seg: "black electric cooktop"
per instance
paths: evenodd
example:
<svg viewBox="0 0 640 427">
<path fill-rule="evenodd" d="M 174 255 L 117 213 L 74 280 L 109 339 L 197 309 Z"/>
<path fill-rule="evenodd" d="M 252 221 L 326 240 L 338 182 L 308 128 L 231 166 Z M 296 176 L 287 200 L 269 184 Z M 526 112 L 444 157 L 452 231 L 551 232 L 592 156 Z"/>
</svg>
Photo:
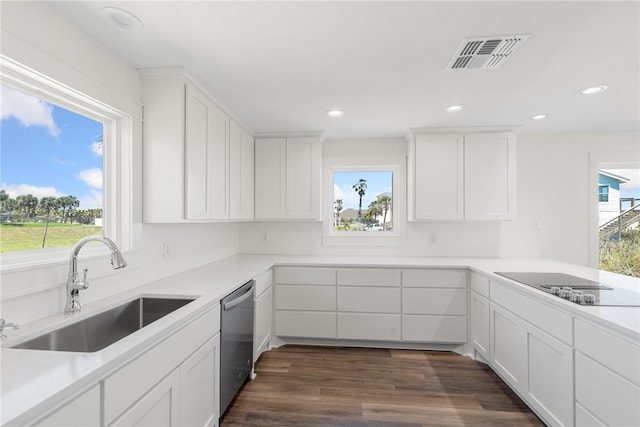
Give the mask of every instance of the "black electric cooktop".
<svg viewBox="0 0 640 427">
<path fill-rule="evenodd" d="M 558 297 L 566 299 L 580 305 L 609 306 L 625 306 L 640 307 L 640 292 L 634 292 L 597 282 L 562 273 L 548 272 L 543 273 L 537 272 L 494 272 L 499 275 L 546 292 Z"/>
</svg>

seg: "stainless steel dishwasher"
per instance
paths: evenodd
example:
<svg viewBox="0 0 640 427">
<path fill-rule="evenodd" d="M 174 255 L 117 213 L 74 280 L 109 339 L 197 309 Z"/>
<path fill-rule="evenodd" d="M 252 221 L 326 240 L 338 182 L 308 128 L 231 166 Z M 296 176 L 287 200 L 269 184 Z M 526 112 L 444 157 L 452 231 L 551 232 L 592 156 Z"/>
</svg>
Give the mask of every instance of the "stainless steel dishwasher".
<svg viewBox="0 0 640 427">
<path fill-rule="evenodd" d="M 237 393 L 252 372 L 253 360 L 254 291 L 254 281 L 251 280 L 221 300 L 221 321 L 220 398 L 220 416 L 222 416 Z"/>
</svg>

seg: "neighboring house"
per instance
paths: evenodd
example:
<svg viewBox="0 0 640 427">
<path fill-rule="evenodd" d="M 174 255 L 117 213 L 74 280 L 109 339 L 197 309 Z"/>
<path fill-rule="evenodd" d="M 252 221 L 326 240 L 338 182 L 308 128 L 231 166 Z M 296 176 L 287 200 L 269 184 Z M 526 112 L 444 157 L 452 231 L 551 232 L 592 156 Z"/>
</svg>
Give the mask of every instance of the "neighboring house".
<svg viewBox="0 0 640 427">
<path fill-rule="evenodd" d="M 602 225 L 619 215 L 621 211 L 620 206 L 620 185 L 629 182 L 629 179 L 603 170 L 599 170 L 598 175 L 598 190 L 599 212 L 599 225 Z"/>
</svg>

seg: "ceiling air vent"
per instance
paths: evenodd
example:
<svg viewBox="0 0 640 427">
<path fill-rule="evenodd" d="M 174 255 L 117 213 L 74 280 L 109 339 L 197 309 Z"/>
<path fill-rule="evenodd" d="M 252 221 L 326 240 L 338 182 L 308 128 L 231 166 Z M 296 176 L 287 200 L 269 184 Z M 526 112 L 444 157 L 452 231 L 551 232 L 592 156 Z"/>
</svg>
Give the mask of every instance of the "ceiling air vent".
<svg viewBox="0 0 640 427">
<path fill-rule="evenodd" d="M 529 37 L 528 35 L 513 35 L 509 36 L 502 36 L 464 39 L 447 67 L 447 70 L 468 69 L 493 69 L 498 68 L 504 64 L 510 57 Z"/>
</svg>

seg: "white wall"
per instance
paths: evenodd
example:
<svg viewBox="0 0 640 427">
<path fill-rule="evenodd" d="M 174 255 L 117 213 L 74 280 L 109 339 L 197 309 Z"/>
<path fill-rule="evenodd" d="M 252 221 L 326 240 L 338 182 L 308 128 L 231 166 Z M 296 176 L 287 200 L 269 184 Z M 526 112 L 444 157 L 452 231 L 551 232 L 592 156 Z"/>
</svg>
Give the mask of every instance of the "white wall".
<svg viewBox="0 0 640 427">
<path fill-rule="evenodd" d="M 502 227 L 501 256 L 539 256 L 588 266 L 593 253 L 597 251 L 597 207 L 597 165 L 592 165 L 593 159 L 600 158 L 618 162 L 640 162 L 640 135 L 636 132 L 606 133 L 520 134 L 517 141 L 518 164 L 518 201 L 517 220 L 512 223 L 504 223 Z"/>
<path fill-rule="evenodd" d="M 633 132 L 607 133 L 517 134 L 517 219 L 512 222 L 494 223 L 436 222 L 408 224 L 405 238 L 394 245 L 377 247 L 369 246 L 342 246 L 328 245 L 323 242 L 322 224 L 318 222 L 270 222 L 248 223 L 240 225 L 240 248 L 242 253 L 278 253 L 289 254 L 451 256 L 539 256 L 589 266 L 591 253 L 598 248 L 593 242 L 597 224 L 597 177 L 590 177 L 593 159 L 601 158 L 611 161 L 640 161 L 640 134 Z M 363 141 L 336 141 L 328 140 L 323 147 L 323 171 L 331 164 L 362 164 L 363 156 L 358 153 L 367 152 L 364 160 L 376 164 L 403 160 L 401 140 L 368 141 L 373 149 L 361 148 Z M 430 244 L 428 238 L 430 233 L 436 233 L 436 244 Z M 268 240 L 262 241 L 262 233 L 268 233 Z"/>
<path fill-rule="evenodd" d="M 95 300 L 204 263 L 238 253 L 238 224 L 207 224 L 151 225 L 142 223 L 141 134 L 141 102 L 140 81 L 135 70 L 112 53 L 52 13 L 44 3 L 22 2 L 2 2 L 2 54 L 55 80 L 122 111 L 132 116 L 134 124 L 133 193 L 134 242 L 132 251 L 124 254 L 129 266 L 124 270 L 112 271 L 107 257 L 91 258 L 80 256 L 79 268 L 89 268 L 90 288 L 82 293 L 81 301 L 85 304 Z M 0 289 L 0 316 L 10 322 L 24 323 L 53 314 L 62 312 L 65 300 L 64 289 L 69 260 L 65 258 L 44 266 L 9 270 L 3 265 Z M 162 252 L 163 241 L 169 243 L 169 256 L 163 259 Z"/>
<path fill-rule="evenodd" d="M 328 174 L 331 167 L 357 165 L 386 166 L 399 165 L 399 192 L 393 196 L 400 199 L 400 208 L 396 214 L 398 218 L 405 218 L 405 224 L 400 227 L 402 237 L 385 239 L 390 243 L 372 245 L 367 238 L 357 239 L 353 245 L 326 240 L 320 222 L 264 222 L 244 223 L 240 225 L 240 252 L 247 253 L 315 254 L 324 255 L 383 255 L 406 256 L 473 256 L 486 257 L 499 255 L 500 231 L 500 223 L 414 223 L 406 224 L 406 167 L 407 145 L 403 138 L 391 139 L 347 140 L 326 140 L 323 144 L 323 202 L 331 201 L 332 195 Z M 429 243 L 429 233 L 436 233 L 436 243 Z M 263 233 L 267 233 L 267 241 L 262 240 Z M 324 216 L 331 217 L 330 209 Z"/>
</svg>

